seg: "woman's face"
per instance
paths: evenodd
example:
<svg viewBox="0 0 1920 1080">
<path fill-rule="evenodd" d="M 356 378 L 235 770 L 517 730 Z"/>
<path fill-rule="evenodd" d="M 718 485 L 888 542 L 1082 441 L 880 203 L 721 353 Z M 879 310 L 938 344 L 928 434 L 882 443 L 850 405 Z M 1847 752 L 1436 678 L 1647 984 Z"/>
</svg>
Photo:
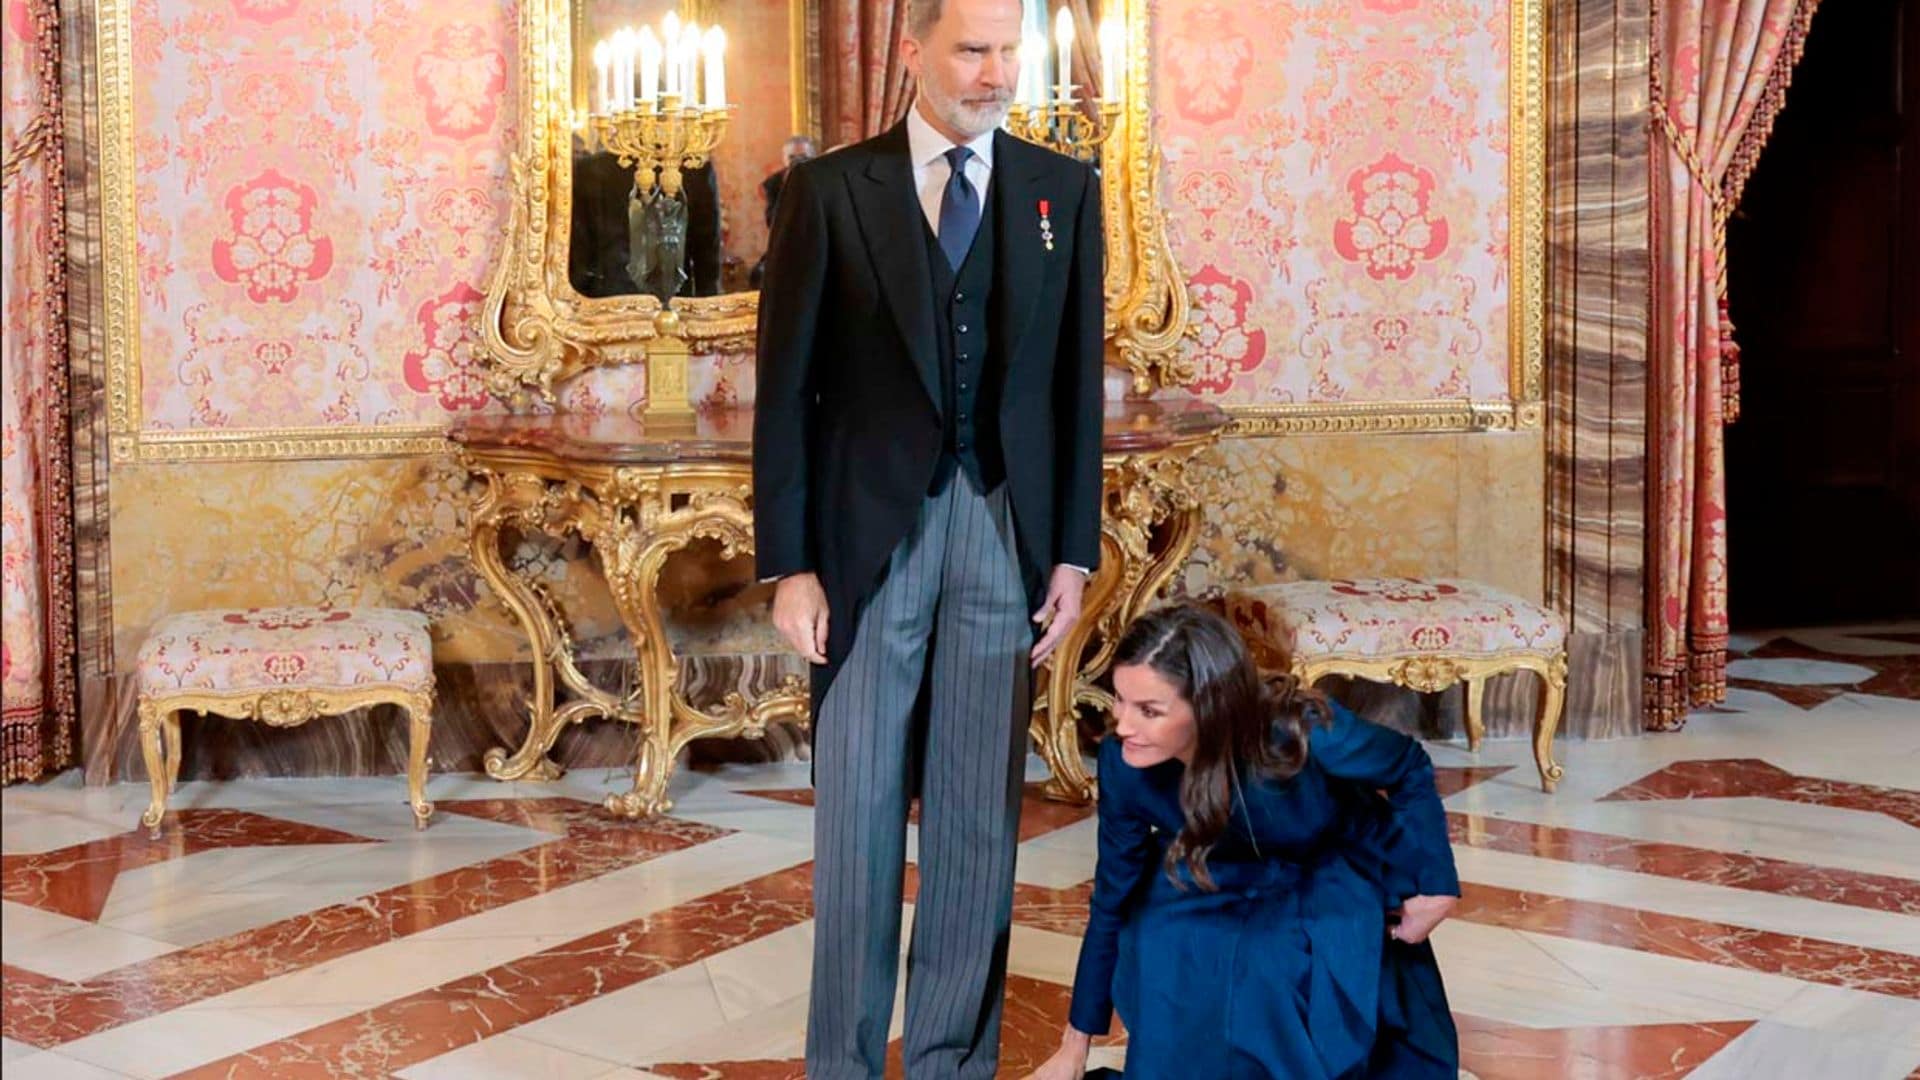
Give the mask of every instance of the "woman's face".
<svg viewBox="0 0 1920 1080">
<path fill-rule="evenodd" d="M 1116 735 L 1122 740 L 1124 760 L 1132 767 L 1145 768 L 1175 759 L 1190 763 L 1197 740 L 1197 724 L 1191 705 L 1171 682 L 1147 665 L 1118 666 L 1114 671 Z"/>
</svg>

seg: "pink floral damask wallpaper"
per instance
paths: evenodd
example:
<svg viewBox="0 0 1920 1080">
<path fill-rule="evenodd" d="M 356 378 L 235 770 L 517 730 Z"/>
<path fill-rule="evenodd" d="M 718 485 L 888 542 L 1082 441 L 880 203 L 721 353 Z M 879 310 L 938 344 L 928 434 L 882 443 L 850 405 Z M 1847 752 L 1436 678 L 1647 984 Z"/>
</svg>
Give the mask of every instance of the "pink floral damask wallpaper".
<svg viewBox="0 0 1920 1080">
<path fill-rule="evenodd" d="M 1166 152 L 1162 184 L 1177 255 L 1193 287 L 1200 391 L 1244 405 L 1508 398 L 1508 96 L 1509 4 L 1504 0 L 1162 0 L 1154 27 L 1156 130 Z"/>
<path fill-rule="evenodd" d="M 463 347 L 507 211 L 517 13 L 511 3 L 284 0 L 136 0 L 131 10 L 141 425 L 155 431 L 423 424 L 488 405 Z M 1157 0 L 1154 11 L 1156 105 L 1174 247 L 1194 289 L 1202 391 L 1232 405 L 1507 398 L 1506 3 L 1452 0 Z M 115 646 L 122 670 L 154 618 L 195 606 L 336 601 L 410 606 L 434 616 L 441 659 L 475 662 L 513 657 L 520 646 L 504 611 L 466 567 L 460 532 L 465 490 L 450 460 L 344 459 L 325 462 L 115 463 L 111 489 Z M 1467 573 L 1537 596 L 1540 578 L 1541 438 L 1529 434 L 1354 435 L 1232 440 L 1201 475 L 1211 511 L 1188 588 L 1226 581 L 1378 572 Z M 619 630 L 586 562 L 551 559 L 549 576 L 589 642 Z M 751 358 L 725 356 L 702 372 L 701 396 L 722 402 L 751 396 Z M 567 391 L 569 408 L 623 409 L 639 385 L 631 369 Z"/>
<path fill-rule="evenodd" d="M 330 2 L 310 0 L 137 0 L 131 13 L 142 421 L 147 430 L 310 427 L 427 422 L 485 405 L 487 397 L 463 347 L 505 214 L 506 160 L 513 121 L 514 10 L 510 4 Z"/>
</svg>

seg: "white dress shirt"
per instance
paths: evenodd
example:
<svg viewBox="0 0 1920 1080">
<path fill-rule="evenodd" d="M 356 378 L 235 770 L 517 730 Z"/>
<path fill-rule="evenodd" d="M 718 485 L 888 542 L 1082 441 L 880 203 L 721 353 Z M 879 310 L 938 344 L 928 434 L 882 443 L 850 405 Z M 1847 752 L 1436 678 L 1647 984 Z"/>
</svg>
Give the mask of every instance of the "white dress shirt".
<svg viewBox="0 0 1920 1080">
<path fill-rule="evenodd" d="M 951 176 L 951 167 L 944 154 L 956 145 L 932 127 L 916 104 L 909 112 L 905 123 L 908 137 L 913 179 L 928 226 L 937 238 L 941 207 L 946 186 Z M 984 214 L 988 189 L 992 174 L 994 131 L 990 130 L 965 144 L 973 152 L 965 166 L 966 174 L 976 190 L 979 210 Z"/>
</svg>

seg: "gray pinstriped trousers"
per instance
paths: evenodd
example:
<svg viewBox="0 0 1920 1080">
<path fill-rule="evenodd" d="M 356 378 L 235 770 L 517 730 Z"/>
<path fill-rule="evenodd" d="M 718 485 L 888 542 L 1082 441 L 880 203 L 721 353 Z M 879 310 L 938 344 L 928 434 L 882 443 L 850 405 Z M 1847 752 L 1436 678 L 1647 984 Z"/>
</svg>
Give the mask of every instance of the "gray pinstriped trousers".
<svg viewBox="0 0 1920 1080">
<path fill-rule="evenodd" d="M 961 470 L 941 494 L 928 497 L 912 530 L 892 555 L 886 578 L 863 614 L 853 647 L 822 703 L 815 746 L 815 935 L 806 1059 L 811 1080 L 882 1077 L 896 984 L 910 775 L 918 771 L 920 783 L 919 889 L 908 963 L 904 1049 L 909 1078 L 993 1077 L 997 1065 L 1017 835 L 1030 703 L 1029 651 L 1034 640 L 1017 564 L 1004 486 L 983 497 Z M 924 733 L 912 730 L 923 685 L 926 689 Z"/>
</svg>

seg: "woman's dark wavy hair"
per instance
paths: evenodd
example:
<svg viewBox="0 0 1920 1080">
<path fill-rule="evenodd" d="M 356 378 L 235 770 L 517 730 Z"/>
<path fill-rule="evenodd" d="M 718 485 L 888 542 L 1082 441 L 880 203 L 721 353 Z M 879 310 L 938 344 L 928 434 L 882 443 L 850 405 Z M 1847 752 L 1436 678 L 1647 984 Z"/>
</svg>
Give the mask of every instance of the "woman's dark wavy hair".
<svg viewBox="0 0 1920 1080">
<path fill-rule="evenodd" d="M 1209 893 L 1216 888 L 1205 863 L 1226 828 L 1233 803 L 1233 785 L 1259 779 L 1286 779 L 1297 773 L 1307 761 L 1309 724 L 1329 720 L 1324 697 L 1287 674 L 1263 680 L 1238 632 L 1222 616 L 1199 604 L 1183 604 L 1155 610 L 1135 620 L 1116 648 L 1114 667 L 1145 665 L 1167 680 L 1193 709 L 1197 738 L 1192 761 L 1185 771 L 1180 794 L 1185 826 L 1166 851 L 1165 871 L 1178 884 L 1178 868 L 1183 862 L 1196 884 Z"/>
</svg>

